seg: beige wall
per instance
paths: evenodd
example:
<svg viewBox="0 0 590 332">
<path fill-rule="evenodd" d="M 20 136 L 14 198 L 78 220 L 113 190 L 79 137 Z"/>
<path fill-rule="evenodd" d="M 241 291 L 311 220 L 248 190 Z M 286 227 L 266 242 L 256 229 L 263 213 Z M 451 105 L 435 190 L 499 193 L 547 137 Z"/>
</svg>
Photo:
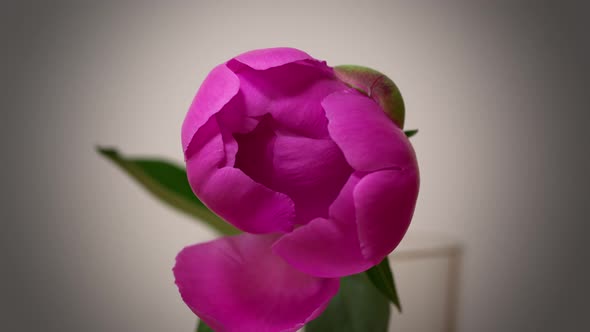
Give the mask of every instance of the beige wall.
<svg viewBox="0 0 590 332">
<path fill-rule="evenodd" d="M 588 156 L 587 121 L 588 38 L 582 22 L 589 11 L 560 5 L 558 9 L 540 5 L 479 5 L 438 1 L 424 2 L 350 1 L 317 2 L 297 1 L 168 3 L 68 5 L 41 5 L 3 10 L 9 34 L 2 51 L 7 58 L 6 95 L 2 108 L 4 145 L 2 241 L 3 313 L 11 331 L 191 331 L 195 319 L 180 300 L 170 271 L 176 253 L 185 245 L 213 238 L 211 231 L 160 205 L 94 152 L 94 144 L 114 145 L 129 153 L 159 155 L 181 161 L 180 125 L 188 105 L 204 76 L 213 66 L 244 50 L 275 46 L 298 47 L 333 65 L 348 63 L 366 65 L 383 71 L 398 83 L 407 104 L 407 127 L 421 129 L 413 140 L 422 171 L 422 188 L 412 229 L 444 233 L 463 241 L 466 248 L 462 273 L 459 331 L 582 331 L 590 322 L 582 316 L 586 310 L 588 250 L 582 250 L 583 224 L 588 222 Z M 432 292 L 414 292 L 403 296 L 421 298 L 420 304 Z M 428 312 L 406 314 L 428 320 Z M 415 285 L 399 285 L 404 289 L 421 289 Z"/>
</svg>

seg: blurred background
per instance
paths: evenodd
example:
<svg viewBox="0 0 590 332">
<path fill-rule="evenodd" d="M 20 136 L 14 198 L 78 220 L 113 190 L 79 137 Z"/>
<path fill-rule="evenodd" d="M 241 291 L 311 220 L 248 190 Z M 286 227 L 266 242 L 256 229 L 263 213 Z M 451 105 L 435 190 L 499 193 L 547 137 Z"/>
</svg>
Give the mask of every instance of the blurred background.
<svg viewBox="0 0 590 332">
<path fill-rule="evenodd" d="M 2 144 L 0 331 L 192 331 L 196 319 L 179 298 L 171 271 L 176 253 L 186 245 L 214 238 L 212 231 L 156 201 L 93 150 L 97 144 L 117 146 L 126 154 L 160 156 L 181 162 L 180 125 L 197 88 L 211 68 L 237 54 L 252 49 L 278 46 L 297 47 L 330 64 L 358 64 L 376 68 L 391 77 L 401 89 L 407 108 L 406 128 L 421 130 L 412 140 L 421 166 L 422 188 L 410 233 L 438 234 L 461 244 L 464 252 L 460 266 L 456 331 L 590 331 L 588 274 L 589 170 L 588 106 L 590 67 L 589 6 L 576 2 L 393 1 L 228 1 L 132 2 L 108 1 L 80 2 L 4 2 L 0 5 Z M 432 332 L 444 307 L 447 267 L 438 262 L 422 267 L 392 260 L 405 311 L 392 317 L 396 331 Z"/>
</svg>

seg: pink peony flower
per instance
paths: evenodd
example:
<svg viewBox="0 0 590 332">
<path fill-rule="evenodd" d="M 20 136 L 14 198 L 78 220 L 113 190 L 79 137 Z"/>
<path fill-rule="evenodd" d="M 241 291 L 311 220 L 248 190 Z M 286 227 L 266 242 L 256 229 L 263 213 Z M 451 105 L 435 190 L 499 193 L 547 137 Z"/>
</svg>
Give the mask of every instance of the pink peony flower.
<svg viewBox="0 0 590 332">
<path fill-rule="evenodd" d="M 246 233 L 188 247 L 178 255 L 174 273 L 182 297 L 191 310 L 216 331 L 267 332 L 296 330 L 320 314 L 337 291 L 340 277 L 362 272 L 377 264 L 397 246 L 408 228 L 418 195 L 419 177 L 415 154 L 403 131 L 386 114 L 376 97 L 349 87 L 332 68 L 301 51 L 289 48 L 252 50 L 214 68 L 202 84 L 187 114 L 182 127 L 182 143 L 187 166 L 188 179 L 195 194 L 216 214 Z"/>
</svg>

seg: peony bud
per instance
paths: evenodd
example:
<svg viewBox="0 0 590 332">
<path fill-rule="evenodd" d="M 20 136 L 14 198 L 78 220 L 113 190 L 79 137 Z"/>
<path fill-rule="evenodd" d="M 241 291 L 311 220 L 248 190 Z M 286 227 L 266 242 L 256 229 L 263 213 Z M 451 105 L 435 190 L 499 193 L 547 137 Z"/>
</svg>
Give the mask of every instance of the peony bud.
<svg viewBox="0 0 590 332">
<path fill-rule="evenodd" d="M 373 70 L 355 66 L 331 67 L 301 51 L 289 48 L 273 48 L 244 53 L 213 69 L 201 86 L 188 112 L 182 127 L 182 141 L 189 181 L 194 192 L 212 211 L 247 234 L 224 238 L 186 248 L 179 254 L 174 271 L 182 297 L 192 310 L 217 331 L 294 331 L 321 313 L 338 288 L 338 278 L 362 272 L 377 264 L 397 246 L 408 228 L 418 195 L 419 177 L 417 162 L 413 148 L 401 129 L 404 121 L 403 101 L 395 84 L 385 76 Z"/>
</svg>

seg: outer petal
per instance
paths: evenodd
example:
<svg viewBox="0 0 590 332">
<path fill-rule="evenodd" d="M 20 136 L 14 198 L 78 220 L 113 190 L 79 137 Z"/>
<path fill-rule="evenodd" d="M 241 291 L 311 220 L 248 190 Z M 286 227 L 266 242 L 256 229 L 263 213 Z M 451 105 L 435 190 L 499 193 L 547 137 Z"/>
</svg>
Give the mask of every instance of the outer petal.
<svg viewBox="0 0 590 332">
<path fill-rule="evenodd" d="M 340 277 L 354 274 L 364 271 L 374 265 L 361 254 L 358 237 L 354 225 L 348 225 L 324 218 L 316 218 L 306 225 L 300 227 L 293 232 L 285 235 L 279 239 L 273 248 L 274 252 L 285 259 L 292 266 L 308 274 L 320 277 Z"/>
<path fill-rule="evenodd" d="M 271 68 L 280 66 L 289 63 L 302 60 L 313 59 L 310 55 L 300 50 L 292 48 L 283 47 L 260 49 L 247 52 L 237 56 L 235 59 L 244 64 L 256 70 L 265 70 Z"/>
<path fill-rule="evenodd" d="M 261 71 L 244 66 L 239 67 L 232 64 L 228 64 L 236 73 L 240 79 L 240 91 L 239 95 L 243 101 L 246 112 L 250 117 L 257 117 L 270 113 L 282 130 L 294 135 L 318 138 L 328 138 L 327 121 L 324 111 L 321 106 L 321 101 L 331 93 L 347 89 L 346 85 L 337 79 L 330 68 L 318 61 L 300 61 Z"/>
<path fill-rule="evenodd" d="M 236 144 L 224 144 L 216 119 L 212 117 L 199 129 L 195 135 L 189 151 L 190 158 L 186 161 L 186 169 L 189 182 L 193 191 L 211 210 L 230 223 L 244 231 L 254 233 L 290 232 L 295 222 L 295 205 L 291 199 L 284 194 L 272 191 L 263 185 L 254 181 L 240 170 L 232 167 L 233 161 L 228 159 L 235 155 Z M 229 163 L 229 167 L 223 167 Z"/>
<path fill-rule="evenodd" d="M 227 237 L 185 248 L 177 257 L 174 272 L 176 282 L 183 299 L 192 311 L 218 332 L 280 332 L 295 331 L 307 322 L 320 314 L 333 296 L 337 293 L 339 283 L 337 279 L 326 279 L 309 276 L 293 268 L 271 252 L 270 247 L 277 237 L 273 235 L 260 236 L 248 234 L 244 234 L 232 237 Z"/>
<path fill-rule="evenodd" d="M 186 158 L 190 157 L 187 153 L 188 148 L 195 134 L 200 127 L 207 122 L 210 117 L 221 110 L 238 92 L 239 88 L 239 80 L 233 72 L 223 64 L 216 67 L 209 73 L 196 95 L 183 123 L 181 136 L 183 149 Z"/>
<path fill-rule="evenodd" d="M 289 197 L 281 193 L 275 192 L 260 184 L 255 182 L 240 170 L 232 167 L 225 167 L 215 171 L 199 188 L 192 187 L 198 197 L 214 212 L 224 219 L 243 231 L 258 234 L 262 233 L 287 232 L 292 231 L 295 220 L 294 203 Z M 189 173 L 189 182 L 193 182 Z"/>
<path fill-rule="evenodd" d="M 395 249 L 405 234 L 412 218 L 418 194 L 419 178 L 417 167 L 404 170 L 388 170 L 380 171 L 366 175 L 355 188 L 353 195 L 355 203 L 358 232 L 363 256 L 377 263 L 388 254 Z"/>
<path fill-rule="evenodd" d="M 216 119 L 213 117 L 195 133 L 189 152 L 190 158 L 186 161 L 188 179 L 194 193 L 214 212 L 224 219 L 245 232 L 258 233 L 287 232 L 292 230 L 295 222 L 295 209 L 293 201 L 284 194 L 272 191 L 263 185 L 254 181 L 240 170 L 232 167 L 233 161 L 228 159 L 235 155 L 235 150 L 227 152 L 235 145 L 224 143 Z M 229 163 L 229 167 L 223 167 Z"/>
<path fill-rule="evenodd" d="M 226 155 L 221 133 L 214 117 L 208 120 L 205 124 L 200 127 L 193 137 L 190 149 L 184 154 L 189 156 L 186 161 L 188 179 L 194 193 L 198 195 L 202 186 L 207 180 L 218 168 L 223 166 L 226 159 Z"/>
<path fill-rule="evenodd" d="M 331 219 L 318 218 L 288 234 L 281 237 L 273 247 L 273 251 L 282 257 L 290 264 L 300 270 L 312 275 L 323 277 L 339 277 L 359 273 L 369 268 L 374 264 L 362 255 L 355 221 L 355 210 L 353 200 L 353 191 L 359 180 L 358 176 L 352 175 L 330 208 Z"/>
<path fill-rule="evenodd" d="M 416 164 L 415 157 L 412 147 L 402 130 L 397 127 L 387 116 L 375 101 L 353 90 L 349 90 L 341 92 L 336 92 L 325 98 L 322 102 L 328 121 L 328 130 L 330 135 L 342 150 L 346 159 L 353 168 L 360 171 L 373 171 L 388 168 L 407 168 Z"/>
</svg>

